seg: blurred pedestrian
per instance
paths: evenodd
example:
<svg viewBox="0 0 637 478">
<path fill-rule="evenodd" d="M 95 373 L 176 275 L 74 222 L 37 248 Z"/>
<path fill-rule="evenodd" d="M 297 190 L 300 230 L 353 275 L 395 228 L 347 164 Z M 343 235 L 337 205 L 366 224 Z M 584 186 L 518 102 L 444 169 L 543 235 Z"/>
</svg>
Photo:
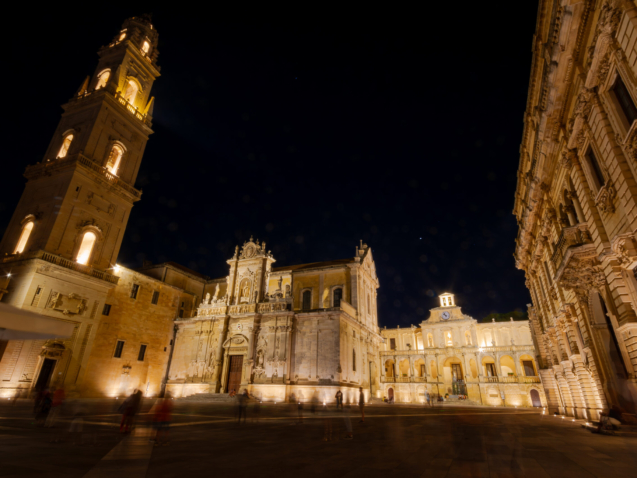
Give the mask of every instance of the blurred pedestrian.
<svg viewBox="0 0 637 478">
<path fill-rule="evenodd" d="M 51 408 L 48 415 L 45 425 L 45 427 L 51 428 L 55 426 L 57 419 L 60 414 L 65 397 L 64 389 L 61 387 L 59 388 L 52 388 L 52 399 Z"/>
<path fill-rule="evenodd" d="M 364 422 L 365 418 L 364 407 L 365 409 L 365 398 L 362 387 L 359 387 L 359 405 L 361 413 L 361 418 L 360 423 Z"/>
<path fill-rule="evenodd" d="M 156 429 L 155 446 L 165 446 L 169 444 L 169 429 L 172 416 L 173 406 L 172 399 L 161 399 L 160 402 L 156 404 L 154 420 L 154 424 Z"/>
<path fill-rule="evenodd" d="M 298 418 L 298 424 L 302 424 L 303 422 L 304 417 L 303 414 L 303 403 L 299 398 L 298 406 L 297 404 Z"/>
<path fill-rule="evenodd" d="M 428 390 L 425 390 L 425 402 L 430 408 L 431 406 L 431 398 L 430 394 Z"/>
<path fill-rule="evenodd" d="M 131 396 L 128 397 L 122 404 L 119 410 L 122 415 L 122 420 L 120 426 L 120 432 L 127 434 L 131 432 L 134 427 L 135 418 L 141 405 L 142 392 L 136 389 Z"/>
<path fill-rule="evenodd" d="M 339 410 L 339 408 L 342 412 L 343 406 L 343 395 L 341 391 L 342 390 L 338 390 L 335 396 L 336 400 L 336 409 Z"/>
<path fill-rule="evenodd" d="M 47 386 L 38 393 L 36 398 L 35 413 L 35 418 L 37 426 L 43 427 L 50 411 L 52 403 L 52 396 Z"/>
<path fill-rule="evenodd" d="M 247 417 L 247 408 L 249 397 L 250 399 L 247 389 L 244 389 L 244 392 L 239 394 L 237 397 L 238 405 L 238 422 L 240 425 L 242 416 L 245 424 Z"/>
</svg>

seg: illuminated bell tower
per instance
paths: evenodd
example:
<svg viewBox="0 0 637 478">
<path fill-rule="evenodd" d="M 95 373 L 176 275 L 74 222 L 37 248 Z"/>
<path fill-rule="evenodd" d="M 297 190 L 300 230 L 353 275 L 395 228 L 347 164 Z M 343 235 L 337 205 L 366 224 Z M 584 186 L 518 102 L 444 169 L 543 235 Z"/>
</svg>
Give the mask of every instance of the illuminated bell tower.
<svg viewBox="0 0 637 478">
<path fill-rule="evenodd" d="M 142 193 L 134 187 L 148 137 L 152 134 L 151 123 L 154 99 L 149 95 L 153 82 L 159 75 L 157 44 L 158 35 L 148 16 L 128 18 L 110 44 L 100 49 L 98 65 L 93 75 L 86 78 L 72 98 L 63 106 L 64 112 L 42 161 L 26 168 L 27 185 L 0 245 L 0 258 L 25 258 L 43 251 L 96 270 L 107 271 L 115 264 L 127 222 L 134 202 L 140 199 Z"/>
<path fill-rule="evenodd" d="M 127 19 L 112 42 L 99 50 L 99 61 L 94 73 L 85 79 L 79 89 L 63 107 L 64 112 L 42 161 L 25 169 L 27 184 L 0 245 L 0 301 L 74 326 L 72 336 L 51 339 L 13 340 L 5 343 L 5 352 L 0 357 L 1 388 L 7 393 L 20 393 L 45 386 L 64 386 L 68 393 L 81 394 L 86 365 L 100 327 L 101 317 L 109 313 L 105 305 L 109 292 L 116 286 L 125 287 L 114 268 L 131 210 L 142 194 L 134 186 L 151 128 L 153 99 L 150 95 L 151 87 L 158 76 L 157 55 L 158 35 L 148 16 Z"/>
</svg>

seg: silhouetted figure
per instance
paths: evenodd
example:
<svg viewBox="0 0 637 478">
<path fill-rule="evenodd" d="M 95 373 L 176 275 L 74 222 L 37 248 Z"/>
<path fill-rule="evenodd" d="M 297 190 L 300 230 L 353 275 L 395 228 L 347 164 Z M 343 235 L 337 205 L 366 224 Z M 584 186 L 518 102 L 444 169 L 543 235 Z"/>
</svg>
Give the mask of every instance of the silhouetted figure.
<svg viewBox="0 0 637 478">
<path fill-rule="evenodd" d="M 120 432 L 125 433 L 130 433 L 130 432 L 134 426 L 135 417 L 138 412 L 141 405 L 142 392 L 138 390 L 135 390 L 132 395 L 125 400 L 120 408 L 120 412 L 123 414 L 120 426 Z"/>
<path fill-rule="evenodd" d="M 238 422 L 240 425 L 242 416 L 245 424 L 247 417 L 247 407 L 249 398 L 250 398 L 246 388 L 243 393 L 242 393 L 237 396 L 238 406 Z"/>
<path fill-rule="evenodd" d="M 360 422 L 364 422 L 365 418 L 364 407 L 365 409 L 365 398 L 362 387 L 359 387 L 359 401 L 358 403 L 360 408 L 361 414 L 361 418 Z"/>
<path fill-rule="evenodd" d="M 65 399 L 65 394 L 64 389 L 60 387 L 61 388 L 52 388 L 52 399 L 51 408 L 48 415 L 45 425 L 45 427 L 55 427 L 57 419 L 60 415 L 63 403 Z"/>
<path fill-rule="evenodd" d="M 50 411 L 52 403 L 52 396 L 48 388 L 44 388 L 36 395 L 35 406 L 34 405 L 35 418 L 37 426 L 43 427 Z"/>
<path fill-rule="evenodd" d="M 339 410 L 339 408 L 342 412 L 343 406 L 343 395 L 341 391 L 339 390 L 338 390 L 335 396 L 336 400 L 336 409 Z"/>
</svg>

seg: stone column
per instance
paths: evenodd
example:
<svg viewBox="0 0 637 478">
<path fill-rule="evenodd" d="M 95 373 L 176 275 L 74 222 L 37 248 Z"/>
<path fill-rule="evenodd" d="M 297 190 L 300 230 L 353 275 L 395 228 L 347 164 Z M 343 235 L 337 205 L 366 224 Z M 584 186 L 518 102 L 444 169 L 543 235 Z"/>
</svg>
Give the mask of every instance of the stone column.
<svg viewBox="0 0 637 478">
<path fill-rule="evenodd" d="M 226 336 L 229 319 L 229 316 L 226 315 L 223 320 L 222 326 L 219 333 L 219 339 L 215 356 L 215 367 L 212 379 L 212 390 L 214 390 L 214 393 L 219 393 L 221 387 L 220 382 L 221 369 L 223 362 L 223 344 L 225 340 Z"/>
<path fill-rule="evenodd" d="M 285 330 L 286 336 L 285 341 L 286 345 L 285 354 L 285 364 L 283 372 L 283 377 L 284 383 L 289 384 L 290 382 L 290 377 L 292 372 L 291 367 L 292 353 L 291 355 L 292 337 L 292 325 L 286 325 L 283 330 Z"/>
<path fill-rule="evenodd" d="M 252 383 L 252 371 L 254 367 L 255 355 L 255 335 L 259 328 L 256 320 L 252 327 L 248 327 L 249 335 L 248 337 L 249 339 L 247 357 L 248 361 L 247 378 L 248 383 Z"/>
</svg>

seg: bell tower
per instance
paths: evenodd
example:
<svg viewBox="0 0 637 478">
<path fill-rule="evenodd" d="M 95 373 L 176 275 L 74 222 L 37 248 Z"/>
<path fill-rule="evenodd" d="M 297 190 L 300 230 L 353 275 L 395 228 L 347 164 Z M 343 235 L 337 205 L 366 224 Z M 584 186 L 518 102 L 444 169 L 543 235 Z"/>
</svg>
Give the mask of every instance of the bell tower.
<svg viewBox="0 0 637 478">
<path fill-rule="evenodd" d="M 158 35 L 149 16 L 128 18 L 110 43 L 99 50 L 99 60 L 94 73 L 83 81 L 79 89 L 63 107 L 62 117 L 41 162 L 27 167 L 24 175 L 27 179 L 25 189 L 0 245 L 0 259 L 5 262 L 45 256 L 51 261 L 101 277 L 110 272 L 116 261 L 125 229 L 133 204 L 140 199 L 141 193 L 134 186 L 151 128 L 154 99 L 149 95 L 153 84 L 159 75 L 157 43 Z"/>
</svg>

